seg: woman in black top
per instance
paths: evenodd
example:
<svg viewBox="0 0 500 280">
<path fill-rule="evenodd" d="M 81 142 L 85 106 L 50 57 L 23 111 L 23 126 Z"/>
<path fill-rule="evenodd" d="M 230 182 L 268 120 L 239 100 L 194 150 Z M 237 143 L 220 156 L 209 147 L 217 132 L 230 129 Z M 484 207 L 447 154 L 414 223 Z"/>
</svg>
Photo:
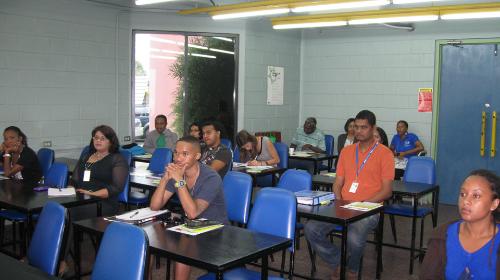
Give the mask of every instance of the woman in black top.
<svg viewBox="0 0 500 280">
<path fill-rule="evenodd" d="M 129 171 L 127 162 L 119 152 L 119 141 L 113 129 L 108 126 L 102 125 L 95 128 L 92 132 L 92 138 L 89 147 L 89 153 L 83 154 L 74 170 L 72 179 L 79 193 L 102 198 L 102 215 L 115 215 L 118 211 L 118 194 L 123 191 L 124 187 Z"/>
<path fill-rule="evenodd" d="M 27 144 L 27 137 L 18 127 L 10 126 L 5 129 L 3 133 L 4 141 L 0 146 L 0 152 L 2 155 L 2 160 L 0 164 L 4 170 L 4 175 L 16 179 L 22 180 L 26 183 L 32 185 L 36 185 L 40 180 L 42 176 L 42 171 L 36 154 Z"/>
</svg>

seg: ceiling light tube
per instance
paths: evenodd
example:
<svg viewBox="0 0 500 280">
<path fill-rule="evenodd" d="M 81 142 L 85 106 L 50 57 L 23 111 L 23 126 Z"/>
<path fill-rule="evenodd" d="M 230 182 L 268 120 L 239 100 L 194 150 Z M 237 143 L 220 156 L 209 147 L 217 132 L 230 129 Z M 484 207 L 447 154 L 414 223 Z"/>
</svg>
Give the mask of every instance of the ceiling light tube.
<svg viewBox="0 0 500 280">
<path fill-rule="evenodd" d="M 430 21 L 434 21 L 439 19 L 439 15 L 426 15 L 406 16 L 403 15 L 399 16 L 374 18 L 356 19 L 350 20 L 348 21 L 349 25 L 361 25 L 368 24 L 389 23 L 394 23 L 415 22 Z"/>
<path fill-rule="evenodd" d="M 442 0 L 392 0 L 392 3 L 395 4 L 411 4 L 416 3 L 433 2 L 439 2 Z"/>
<path fill-rule="evenodd" d="M 208 55 L 201 54 L 195 53 L 190 53 L 192 54 L 188 54 L 190 55 L 198 57 L 202 57 L 207 58 L 216 59 L 216 56 Z"/>
<path fill-rule="evenodd" d="M 144 5 L 160 3 L 167 2 L 176 1 L 174 0 L 136 0 L 135 3 L 137 5 Z"/>
<path fill-rule="evenodd" d="M 228 54 L 234 55 L 234 52 L 220 49 L 214 48 L 209 48 L 210 51 L 218 52 Z"/>
<path fill-rule="evenodd" d="M 492 11 L 476 12 L 465 12 L 457 13 L 459 12 L 453 13 L 446 13 L 441 14 L 441 19 L 446 20 L 467 19 L 479 19 L 492 18 L 496 18 L 500 17 L 500 10 L 496 11 Z"/>
<path fill-rule="evenodd" d="M 276 9 L 256 10 L 244 11 L 227 13 L 217 14 L 212 15 L 212 19 L 217 20 L 229 19 L 240 18 L 252 17 L 261 16 L 273 15 L 289 13 L 290 9 L 288 8 L 274 8 Z"/>
<path fill-rule="evenodd" d="M 220 40 L 229 42 L 233 42 L 234 41 L 230 38 L 222 37 L 212 37 L 212 38 Z"/>
<path fill-rule="evenodd" d="M 367 1 L 352 1 L 336 3 L 319 5 L 303 6 L 292 8 L 292 12 L 296 13 L 305 12 L 310 12 L 323 11 L 341 9 L 357 8 L 366 7 L 382 6 L 390 4 L 390 0 L 369 0 Z"/>
<path fill-rule="evenodd" d="M 297 23 L 293 23 L 285 24 L 287 23 L 273 25 L 273 29 L 281 30 L 282 29 L 292 29 L 305 28 L 326 27 L 330 27 L 343 26 L 347 25 L 347 21 L 332 21 L 330 22 L 311 22 Z"/>
</svg>

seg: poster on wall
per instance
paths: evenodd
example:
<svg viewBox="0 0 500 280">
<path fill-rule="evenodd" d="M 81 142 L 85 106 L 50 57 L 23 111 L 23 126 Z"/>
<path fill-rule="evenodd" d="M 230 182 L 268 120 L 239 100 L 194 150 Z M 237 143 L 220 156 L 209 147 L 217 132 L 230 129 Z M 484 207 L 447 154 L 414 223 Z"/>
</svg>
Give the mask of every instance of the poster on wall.
<svg viewBox="0 0 500 280">
<path fill-rule="evenodd" d="M 433 89 L 431 88 L 419 88 L 418 93 L 418 112 L 432 112 L 432 103 L 433 95 L 432 97 Z"/>
<path fill-rule="evenodd" d="M 284 80 L 284 67 L 268 66 L 267 73 L 267 105 L 283 105 Z"/>
</svg>

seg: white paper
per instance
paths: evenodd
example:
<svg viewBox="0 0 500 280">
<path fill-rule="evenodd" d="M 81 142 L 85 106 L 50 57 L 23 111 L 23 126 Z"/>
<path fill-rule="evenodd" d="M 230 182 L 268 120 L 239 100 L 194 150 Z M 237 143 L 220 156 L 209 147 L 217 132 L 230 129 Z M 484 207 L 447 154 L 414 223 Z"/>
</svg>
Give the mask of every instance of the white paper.
<svg viewBox="0 0 500 280">
<path fill-rule="evenodd" d="M 124 213 L 124 214 L 115 216 L 118 219 L 128 221 L 142 220 L 154 217 L 160 215 L 169 211 L 170 210 L 162 210 L 154 211 L 147 207 L 148 208 L 143 208 Z"/>
<path fill-rule="evenodd" d="M 214 225 L 201 228 L 197 229 L 190 229 L 186 227 L 185 226 L 184 224 L 173 227 L 167 228 L 167 230 L 181 233 L 193 236 L 199 235 L 199 234 L 215 230 L 224 226 L 223 224 L 218 225 Z"/>
<path fill-rule="evenodd" d="M 408 162 L 408 159 L 406 158 L 401 159 L 397 157 L 394 158 L 395 162 L 395 168 L 397 169 L 401 169 L 405 170 Z"/>
<path fill-rule="evenodd" d="M 301 151 L 303 152 L 297 151 L 293 153 L 292 156 L 303 157 L 311 157 L 312 155 L 312 154 L 307 152 Z"/>
<path fill-rule="evenodd" d="M 267 75 L 267 105 L 283 105 L 284 78 L 284 67 L 268 66 Z"/>
<path fill-rule="evenodd" d="M 66 187 L 68 188 L 60 188 L 62 189 L 54 188 L 49 188 L 48 191 L 48 196 L 56 197 L 63 196 L 75 196 L 76 194 L 75 188 L 71 187 Z"/>
<path fill-rule="evenodd" d="M 248 165 L 245 163 L 233 162 L 233 167 L 245 167 Z"/>
</svg>

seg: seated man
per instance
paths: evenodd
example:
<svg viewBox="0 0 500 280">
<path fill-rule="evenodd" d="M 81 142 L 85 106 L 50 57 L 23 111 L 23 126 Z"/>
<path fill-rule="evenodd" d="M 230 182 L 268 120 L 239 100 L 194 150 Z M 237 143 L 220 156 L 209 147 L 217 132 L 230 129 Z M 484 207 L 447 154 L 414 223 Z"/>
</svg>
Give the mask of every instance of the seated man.
<svg viewBox="0 0 500 280">
<path fill-rule="evenodd" d="M 152 154 L 156 148 L 162 148 L 167 147 L 165 148 L 173 149 L 174 145 L 178 139 L 177 134 L 166 128 L 167 124 L 167 117 L 164 115 L 158 115 L 155 119 L 155 130 L 149 132 L 145 139 L 143 147 L 146 152 Z"/>
<path fill-rule="evenodd" d="M 385 146 L 377 142 L 374 138 L 374 132 L 376 128 L 376 117 L 371 111 L 363 110 L 355 117 L 355 137 L 360 142 L 347 146 L 342 149 L 337 167 L 337 174 L 333 189 L 337 199 L 356 201 L 382 202 L 392 196 L 392 180 L 394 176 L 394 163 L 391 151 Z M 335 224 L 311 220 L 305 225 L 305 235 L 312 248 L 333 270 L 333 279 L 338 279 L 340 259 L 340 249 L 328 240 L 328 234 L 336 228 Z M 379 215 L 372 215 L 349 225 L 347 240 L 348 259 L 347 268 L 347 279 L 357 279 L 361 258 L 365 246 L 368 233 L 376 227 L 379 219 Z"/>
<path fill-rule="evenodd" d="M 321 130 L 316 128 L 317 122 L 314 117 L 308 117 L 304 123 L 303 128 L 298 127 L 296 133 L 291 142 L 290 148 L 294 148 L 299 151 L 309 151 L 319 153 L 325 153 L 326 148 L 325 139 L 325 135 Z M 314 162 L 294 159 L 289 159 L 289 168 L 305 169 L 312 174 L 314 170 Z"/>
<path fill-rule="evenodd" d="M 218 221 L 228 225 L 228 221 L 222 185 L 222 181 L 215 171 L 205 165 L 198 162 L 201 156 L 199 140 L 191 136 L 186 136 L 177 141 L 174 150 L 174 162 L 170 164 L 166 167 L 165 173 L 151 199 L 150 208 L 157 211 L 163 207 L 174 193 L 177 193 L 179 199 L 186 216 L 190 219 L 201 218 Z M 191 267 L 181 263 L 176 263 L 175 276 L 175 280 L 184 279 L 189 279 Z"/>
<path fill-rule="evenodd" d="M 203 139 L 206 145 L 203 149 L 202 154 L 200 161 L 201 162 L 209 166 L 213 169 L 218 172 L 221 178 L 224 178 L 225 174 L 229 171 L 231 167 L 232 151 L 226 146 L 221 144 L 221 126 L 218 122 L 210 121 L 206 122 L 202 125 Z"/>
</svg>

